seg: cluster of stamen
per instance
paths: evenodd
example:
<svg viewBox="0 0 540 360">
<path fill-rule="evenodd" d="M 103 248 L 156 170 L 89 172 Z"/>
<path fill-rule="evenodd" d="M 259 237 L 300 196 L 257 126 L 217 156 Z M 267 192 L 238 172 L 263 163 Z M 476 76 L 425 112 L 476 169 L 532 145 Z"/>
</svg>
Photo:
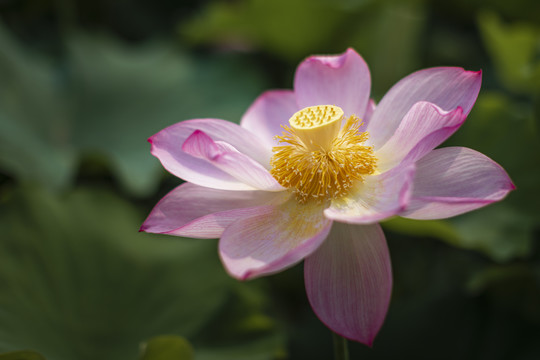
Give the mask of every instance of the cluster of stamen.
<svg viewBox="0 0 540 360">
<path fill-rule="evenodd" d="M 294 193 L 301 204 L 314 200 L 321 202 L 325 200 L 338 198 L 346 195 L 355 183 L 363 181 L 364 176 L 375 173 L 376 161 L 372 147 L 362 145 L 369 137 L 368 132 L 360 132 L 361 120 L 354 115 L 348 118 L 342 127 L 343 112 L 338 106 L 325 105 L 306 108 L 294 114 L 289 121 L 291 127 L 283 126 L 284 131 L 281 136 L 276 137 L 281 145 L 273 148 L 274 154 L 271 161 L 271 173 L 281 185 L 289 189 Z"/>
</svg>

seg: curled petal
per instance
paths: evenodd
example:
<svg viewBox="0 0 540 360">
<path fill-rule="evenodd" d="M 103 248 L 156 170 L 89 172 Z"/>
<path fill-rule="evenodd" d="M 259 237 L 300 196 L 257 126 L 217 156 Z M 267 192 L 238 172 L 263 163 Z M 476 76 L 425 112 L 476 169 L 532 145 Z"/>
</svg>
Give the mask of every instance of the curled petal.
<svg viewBox="0 0 540 360">
<path fill-rule="evenodd" d="M 396 167 L 389 171 L 382 174 L 366 177 L 363 183 L 358 183 L 354 189 L 344 198 L 333 200 L 330 207 L 324 211 L 325 216 L 336 221 L 354 224 L 367 224 L 377 222 L 386 218 L 399 214 L 407 207 L 412 191 L 412 187 L 415 168 L 415 164 L 409 164 Z"/>
<path fill-rule="evenodd" d="M 226 227 L 235 221 L 250 215 L 253 208 L 273 203 L 278 203 L 282 201 L 281 193 L 275 193 L 263 191 L 232 191 L 207 188 L 188 183 L 184 183 L 171 191 L 159 201 L 141 227 L 140 231 L 198 238 L 219 238 Z"/>
<path fill-rule="evenodd" d="M 422 70 L 409 75 L 394 85 L 382 99 L 372 117 L 368 128 L 372 141 L 376 148 L 380 148 L 394 133 L 404 117 L 414 104 L 421 101 L 430 102 L 436 105 L 443 110 L 451 111 L 461 107 L 465 116 L 469 113 L 476 100 L 481 84 L 481 72 L 466 71 L 462 68 L 446 67 L 439 67 Z"/>
<path fill-rule="evenodd" d="M 450 147 L 434 150 L 417 162 L 417 170 L 414 181 L 414 189 L 411 201 L 406 210 L 401 216 L 414 219 L 441 219 L 461 214 L 503 199 L 515 187 L 511 180 L 502 167 L 481 153 L 467 148 L 459 147 Z"/>
<path fill-rule="evenodd" d="M 197 158 L 206 160 L 217 168 L 230 175 L 237 180 L 248 185 L 254 189 L 270 191 L 282 191 L 284 189 L 264 167 L 247 156 L 239 152 L 229 144 L 222 142 L 214 142 L 210 137 L 200 130 L 196 130 L 193 134 L 188 137 L 182 146 L 182 150 L 191 155 Z"/>
<path fill-rule="evenodd" d="M 257 136 L 235 124 L 227 121 L 215 119 L 196 119 L 178 123 L 168 127 L 154 135 L 148 139 L 152 146 L 151 153 L 159 159 L 165 169 L 174 175 L 187 181 L 203 186 L 220 189 L 235 190 L 249 190 L 254 188 L 239 181 L 235 178 L 204 159 L 195 157 L 182 150 L 182 146 L 186 139 L 197 130 L 201 130 L 215 141 L 220 141 L 228 143 L 240 152 L 249 156 L 264 167 L 269 167 L 269 162 L 272 155 L 270 148 L 265 148 Z"/>
<path fill-rule="evenodd" d="M 396 166 L 406 157 L 408 161 L 413 162 L 425 155 L 443 142 L 461 126 L 466 117 L 460 107 L 450 112 L 445 111 L 433 104 L 428 102 L 418 102 L 408 112 L 391 138 L 375 154 L 379 161 L 377 164 L 379 171 L 384 172 Z M 416 146 L 421 142 L 421 146 Z"/>
<path fill-rule="evenodd" d="M 267 206 L 254 209 L 251 215 L 233 223 L 224 231 L 219 243 L 220 255 L 226 269 L 234 277 L 244 280 L 277 272 L 294 265 L 313 252 L 323 241 L 330 230 L 331 222 L 322 215 L 322 205 L 300 205 L 294 198 L 287 202 L 277 206 Z"/>
<path fill-rule="evenodd" d="M 296 98 L 292 90 L 275 90 L 273 91 L 268 91 L 259 96 L 243 116 L 241 122 L 241 126 L 258 135 L 264 143 L 266 147 L 270 148 L 277 145 L 274 139 L 275 135 L 281 135 L 283 129 L 280 125 L 288 125 L 288 121 L 293 114 L 299 110 L 296 102 Z"/>
<path fill-rule="evenodd" d="M 384 321 L 390 301 L 392 285 L 391 262 L 384 234 L 378 224 L 359 226 L 335 223 L 327 239 L 316 252 L 306 258 L 304 265 L 306 289 L 309 301 L 314 311 L 322 322 L 326 324 L 331 330 L 347 338 L 371 346 Z"/>
<path fill-rule="evenodd" d="M 361 118 L 365 115 L 368 104 L 371 84 L 370 73 L 366 63 L 353 49 L 348 49 L 344 54 L 335 56 L 312 56 L 303 61 L 299 66 L 295 75 L 294 86 L 298 104 L 300 108 L 319 105 L 335 105 L 342 108 L 346 117 L 354 114 Z"/>
</svg>

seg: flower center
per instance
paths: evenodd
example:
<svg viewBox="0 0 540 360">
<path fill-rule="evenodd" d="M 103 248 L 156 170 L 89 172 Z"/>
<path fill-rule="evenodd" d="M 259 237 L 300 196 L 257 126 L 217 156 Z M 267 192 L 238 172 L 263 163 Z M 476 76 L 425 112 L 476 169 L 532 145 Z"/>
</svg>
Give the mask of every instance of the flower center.
<svg viewBox="0 0 540 360">
<path fill-rule="evenodd" d="M 271 160 L 271 173 L 280 184 L 294 192 L 300 204 L 312 200 L 322 201 L 341 197 L 347 194 L 355 182 L 363 180 L 364 176 L 374 174 L 377 160 L 373 153 L 373 147 L 362 145 L 368 139 L 369 133 L 357 131 L 362 124 L 360 119 L 353 115 L 342 126 L 344 111 L 337 106 L 327 105 L 320 105 L 305 108 L 297 112 L 290 118 L 289 123 L 291 127 L 283 126 L 284 131 L 281 136 L 276 137 L 281 145 L 273 148 L 274 155 Z"/>
</svg>

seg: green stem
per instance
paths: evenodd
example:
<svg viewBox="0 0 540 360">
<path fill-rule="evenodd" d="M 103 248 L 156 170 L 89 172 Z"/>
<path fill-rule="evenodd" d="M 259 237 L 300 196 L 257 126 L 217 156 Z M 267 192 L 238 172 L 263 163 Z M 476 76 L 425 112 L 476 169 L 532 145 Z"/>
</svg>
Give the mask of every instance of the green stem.
<svg viewBox="0 0 540 360">
<path fill-rule="evenodd" d="M 335 333 L 333 333 L 334 355 L 334 359 L 337 360 L 349 360 L 349 356 L 347 339 Z"/>
</svg>

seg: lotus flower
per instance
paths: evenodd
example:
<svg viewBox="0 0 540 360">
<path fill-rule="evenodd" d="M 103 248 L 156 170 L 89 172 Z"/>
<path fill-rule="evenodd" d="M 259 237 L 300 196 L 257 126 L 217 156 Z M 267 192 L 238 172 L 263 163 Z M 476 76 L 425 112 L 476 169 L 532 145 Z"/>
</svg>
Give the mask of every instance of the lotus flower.
<svg viewBox="0 0 540 360">
<path fill-rule="evenodd" d="M 371 346 L 384 321 L 391 296 L 392 280 L 390 256 L 379 221 L 395 216 L 413 219 L 441 219 L 464 213 L 503 199 L 515 187 L 504 169 L 489 158 L 471 149 L 460 147 L 436 148 L 462 125 L 476 100 L 481 84 L 481 73 L 453 67 L 430 68 L 410 74 L 392 87 L 377 106 L 370 98 L 370 71 L 361 56 L 351 49 L 339 56 L 311 56 L 300 64 L 295 74 L 294 90 L 278 90 L 265 92 L 248 108 L 239 125 L 219 119 L 193 119 L 170 126 L 150 138 L 151 151 L 169 172 L 186 181 L 166 195 L 154 208 L 142 226 L 141 231 L 199 238 L 219 238 L 219 254 L 224 266 L 230 275 L 242 281 L 279 272 L 304 260 L 305 285 L 309 301 L 315 313 L 331 330 L 345 337 Z"/>
</svg>

